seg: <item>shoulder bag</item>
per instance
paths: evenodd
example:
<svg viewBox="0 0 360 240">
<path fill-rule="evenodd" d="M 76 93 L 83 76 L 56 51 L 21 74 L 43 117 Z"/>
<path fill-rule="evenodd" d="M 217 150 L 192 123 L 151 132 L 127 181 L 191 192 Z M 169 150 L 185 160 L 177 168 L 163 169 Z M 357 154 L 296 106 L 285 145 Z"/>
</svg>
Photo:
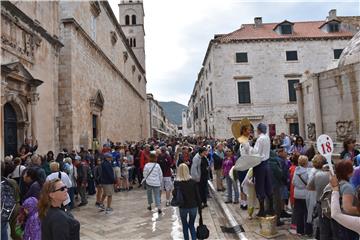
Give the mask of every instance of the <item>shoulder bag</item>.
<svg viewBox="0 0 360 240">
<path fill-rule="evenodd" d="M 152 172 L 156 165 L 156 164 L 155 162 L 152 168 L 148 174 L 141 182 L 142 185 L 145 190 L 146 188 L 146 181 L 149 176 Z"/>
</svg>

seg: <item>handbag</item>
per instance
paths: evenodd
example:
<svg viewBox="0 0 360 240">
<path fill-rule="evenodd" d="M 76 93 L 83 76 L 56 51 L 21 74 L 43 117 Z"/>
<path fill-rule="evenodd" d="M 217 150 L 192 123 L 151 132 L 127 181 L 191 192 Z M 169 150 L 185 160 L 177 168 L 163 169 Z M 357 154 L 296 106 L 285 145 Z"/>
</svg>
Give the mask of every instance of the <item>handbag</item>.
<svg viewBox="0 0 360 240">
<path fill-rule="evenodd" d="M 142 185 L 145 190 L 146 190 L 146 181 L 149 176 L 153 170 L 156 165 L 156 163 L 155 163 L 152 168 L 148 174 L 141 182 Z"/>
<path fill-rule="evenodd" d="M 205 239 L 209 238 L 209 236 L 210 232 L 206 225 L 203 224 L 202 214 L 201 207 L 199 209 L 199 217 L 200 215 L 199 222 L 199 226 L 197 227 L 196 234 L 197 239 Z"/>
</svg>

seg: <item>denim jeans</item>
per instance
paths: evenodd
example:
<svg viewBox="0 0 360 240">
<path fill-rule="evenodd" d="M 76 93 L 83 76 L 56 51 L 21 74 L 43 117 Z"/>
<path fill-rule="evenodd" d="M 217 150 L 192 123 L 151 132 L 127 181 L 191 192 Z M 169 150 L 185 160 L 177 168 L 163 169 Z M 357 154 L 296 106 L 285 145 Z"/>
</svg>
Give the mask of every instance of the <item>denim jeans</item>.
<svg viewBox="0 0 360 240">
<path fill-rule="evenodd" d="M 184 240 L 189 240 L 189 229 L 190 231 L 190 232 L 192 240 L 196 240 L 196 232 L 194 222 L 195 224 L 195 220 L 197 213 L 197 209 L 199 208 L 179 208 L 180 216 L 182 224 L 183 230 Z M 189 221 L 188 218 L 188 214 L 189 216 Z"/>
<path fill-rule="evenodd" d="M 73 209 L 74 207 L 74 199 L 75 191 L 75 187 L 72 187 L 68 189 L 68 193 L 70 197 L 70 199 L 71 201 L 69 205 L 70 209 Z"/>
<path fill-rule="evenodd" d="M 1 240 L 8 240 L 8 222 L 1 222 Z"/>
<path fill-rule="evenodd" d="M 235 197 L 234 201 L 239 201 L 239 189 L 237 185 L 237 182 L 235 182 L 229 177 L 231 176 L 226 176 L 226 180 L 227 190 L 227 199 L 228 201 L 232 201 L 232 192 L 234 189 Z"/>
<path fill-rule="evenodd" d="M 151 205 L 153 202 L 152 193 L 154 193 L 155 203 L 156 207 L 160 207 L 160 186 L 156 187 L 155 186 L 151 186 L 147 184 L 146 187 L 147 191 L 147 195 L 148 205 Z"/>
</svg>

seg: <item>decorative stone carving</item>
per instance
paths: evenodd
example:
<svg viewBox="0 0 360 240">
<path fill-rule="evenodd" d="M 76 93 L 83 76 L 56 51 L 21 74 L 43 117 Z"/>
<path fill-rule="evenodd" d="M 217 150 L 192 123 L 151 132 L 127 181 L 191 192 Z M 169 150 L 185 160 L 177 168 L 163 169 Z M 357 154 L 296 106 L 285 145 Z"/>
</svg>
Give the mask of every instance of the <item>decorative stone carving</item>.
<svg viewBox="0 0 360 240">
<path fill-rule="evenodd" d="M 308 123 L 307 125 L 308 139 L 312 141 L 315 141 L 316 139 L 316 130 L 315 123 Z"/>
<path fill-rule="evenodd" d="M 103 110 L 104 104 L 104 98 L 102 92 L 99 90 L 98 90 L 95 95 L 94 97 L 90 98 L 90 105 L 93 112 L 101 112 Z"/>
<path fill-rule="evenodd" d="M 15 21 L 14 17 L 4 11 L 1 11 L 1 15 L 3 16 L 2 20 L 4 25 L 1 30 L 1 41 L 2 45 L 1 47 L 6 49 L 11 52 L 15 52 L 17 54 L 22 58 L 26 59 L 28 61 L 34 61 L 34 54 L 35 46 L 39 47 L 41 42 L 39 37 L 29 30 L 18 21 Z"/>
<path fill-rule="evenodd" d="M 125 50 L 123 53 L 123 58 L 125 63 L 126 62 L 128 58 L 128 54 Z"/>
<path fill-rule="evenodd" d="M 110 31 L 110 36 L 112 45 L 114 45 L 117 41 L 118 38 L 116 32 L 114 31 Z"/>
<path fill-rule="evenodd" d="M 348 138 L 352 137 L 353 129 L 353 121 L 338 121 L 336 122 L 336 126 L 337 140 L 339 141 L 343 141 Z"/>
<path fill-rule="evenodd" d="M 98 1 L 90 1 L 91 10 L 92 14 L 96 17 L 100 14 L 101 10 L 100 5 Z"/>
<path fill-rule="evenodd" d="M 132 65 L 132 73 L 135 73 L 136 68 L 135 65 Z"/>
</svg>

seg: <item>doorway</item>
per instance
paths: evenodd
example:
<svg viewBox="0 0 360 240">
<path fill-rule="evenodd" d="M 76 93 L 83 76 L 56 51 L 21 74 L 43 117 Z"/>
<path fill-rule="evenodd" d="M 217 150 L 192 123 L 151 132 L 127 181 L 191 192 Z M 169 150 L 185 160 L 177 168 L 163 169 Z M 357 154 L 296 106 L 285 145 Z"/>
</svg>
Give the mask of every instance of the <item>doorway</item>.
<svg viewBox="0 0 360 240">
<path fill-rule="evenodd" d="M 12 105 L 10 103 L 6 103 L 4 106 L 4 136 L 5 156 L 11 155 L 15 156 L 17 152 L 17 145 L 18 141 L 17 136 L 17 117 L 16 112 Z"/>
</svg>

